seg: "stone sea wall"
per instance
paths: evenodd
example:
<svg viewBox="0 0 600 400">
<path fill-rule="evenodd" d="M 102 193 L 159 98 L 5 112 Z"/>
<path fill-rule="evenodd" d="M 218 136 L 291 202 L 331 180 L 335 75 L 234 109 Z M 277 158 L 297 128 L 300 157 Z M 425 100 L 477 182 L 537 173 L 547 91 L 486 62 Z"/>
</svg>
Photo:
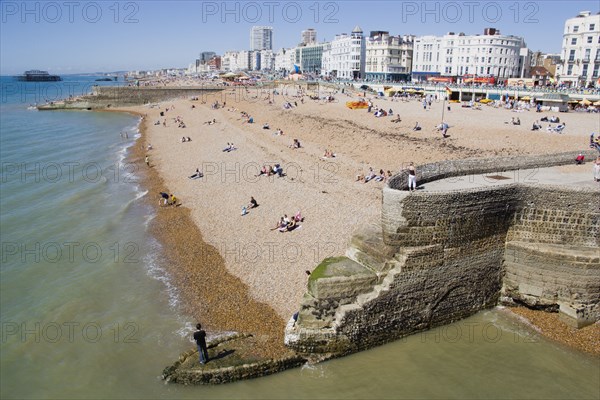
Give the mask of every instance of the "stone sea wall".
<svg viewBox="0 0 600 400">
<path fill-rule="evenodd" d="M 201 100 L 211 93 L 223 91 L 224 87 L 212 87 L 208 86 L 188 87 L 147 87 L 125 86 L 94 86 L 91 94 L 72 99 L 45 104 L 38 107 L 39 110 L 72 109 L 104 109 L 114 107 L 134 106 L 171 100 L 185 98 L 197 97 Z"/>
<path fill-rule="evenodd" d="M 286 329 L 286 345 L 302 353 L 347 354 L 393 340 L 412 333 L 452 322 L 503 301 L 514 301 L 562 312 L 560 317 L 573 326 L 583 326 L 600 319 L 600 190 L 522 183 L 449 191 L 406 192 L 406 174 L 402 173 L 392 178 L 384 190 L 381 225 L 365 228 L 353 238 L 346 259 L 333 259 L 319 265 L 310 277 L 308 290 L 296 319 L 290 321 Z M 456 176 L 560 165 L 573 162 L 573 152 L 546 156 L 517 157 L 477 160 L 449 161 L 418 167 L 418 183 Z M 354 274 L 343 274 L 344 266 L 351 266 Z M 328 286 L 328 296 L 323 296 L 319 286 Z M 596 154 L 590 151 L 587 156 L 592 159 Z"/>
</svg>

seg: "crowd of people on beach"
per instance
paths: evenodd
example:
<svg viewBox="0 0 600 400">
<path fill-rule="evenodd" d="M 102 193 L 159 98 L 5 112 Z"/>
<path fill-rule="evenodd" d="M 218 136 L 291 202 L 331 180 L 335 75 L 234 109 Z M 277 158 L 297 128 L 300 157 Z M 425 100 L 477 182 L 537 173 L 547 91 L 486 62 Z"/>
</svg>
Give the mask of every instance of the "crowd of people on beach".
<svg viewBox="0 0 600 400">
<path fill-rule="evenodd" d="M 356 176 L 356 182 L 367 183 L 371 181 L 382 182 L 386 182 L 393 175 L 389 169 L 386 173 L 383 169 L 379 169 L 379 173 L 376 173 L 372 167 L 369 167 L 367 173 L 361 172 Z"/>
<path fill-rule="evenodd" d="M 356 182 L 367 183 L 372 181 L 386 183 L 393 175 L 392 171 L 382 169 L 377 170 L 370 166 L 366 172 L 361 172 L 356 175 Z M 292 231 L 300 227 L 299 223 L 303 221 L 299 211 L 291 219 L 286 215 L 282 216 L 272 230 L 278 230 L 282 232 Z M 376 106 L 370 99 L 367 104 L 367 112 L 373 114 L 376 118 L 387 117 L 395 117 L 395 119 L 390 119 L 394 124 L 402 121 L 399 115 L 390 108 L 386 111 L 384 107 Z M 275 176 L 282 177 L 286 176 L 281 163 L 265 163 L 254 177 L 268 176 Z M 540 117 L 540 121 L 549 122 L 548 131 L 562 132 L 567 125 L 555 116 Z M 413 191 L 417 189 L 416 175 L 416 168 L 412 162 L 407 169 L 407 183 L 408 190 Z M 161 192 L 161 206 L 169 205 L 174 206 L 178 204 L 175 195 Z M 448 132 L 450 126 L 446 121 L 435 126 L 435 130 L 441 132 L 443 138 L 449 137 Z M 252 196 L 250 202 L 242 207 L 242 216 L 247 215 L 251 209 L 258 207 L 256 200 Z M 420 98 L 424 109 L 429 111 L 434 100 L 434 96 L 425 96 Z M 248 112 L 240 111 L 240 118 L 243 123 L 254 124 L 255 120 Z M 594 163 L 594 179 L 600 182 L 600 157 Z M 336 154 L 328 147 L 320 158 L 324 160 L 335 158 Z M 288 147 L 293 150 L 303 148 L 299 138 L 294 138 L 292 142 Z M 187 178 L 192 180 L 199 179 L 205 176 L 199 168 Z M 590 145 L 600 151 L 600 137 L 596 138 L 592 134 Z M 298 107 L 298 101 L 287 101 L 282 104 L 285 109 L 290 109 Z M 521 125 L 521 119 L 513 116 L 510 121 L 504 123 L 516 126 Z M 237 149 L 231 141 L 221 151 L 229 153 Z M 178 116 L 172 119 L 181 129 L 186 127 L 182 118 Z M 226 108 L 226 103 L 221 104 L 217 101 L 210 105 L 210 109 Z M 536 120 L 532 126 L 532 131 L 539 131 L 543 129 L 541 123 Z M 167 112 L 174 110 L 175 106 L 171 106 L 160 112 L 161 118 L 165 116 Z M 274 91 L 273 96 L 269 95 L 265 101 L 273 104 L 275 96 L 280 94 Z M 272 134 L 276 136 L 284 136 L 284 131 L 278 128 Z M 271 130 L 269 122 L 262 122 L 262 130 Z M 216 124 L 216 117 L 203 123 L 208 126 Z M 422 131 L 421 127 L 417 121 L 411 130 L 415 131 Z M 192 140 L 189 136 L 183 136 L 180 142 L 188 142 Z M 239 112 L 237 108 L 227 108 L 227 112 Z M 299 97 L 300 104 L 304 103 L 303 97 Z M 149 166 L 149 160 L 147 155 L 146 162 Z M 163 124 L 165 126 L 167 121 L 165 117 Z M 510 104 L 512 110 L 515 104 Z"/>
</svg>

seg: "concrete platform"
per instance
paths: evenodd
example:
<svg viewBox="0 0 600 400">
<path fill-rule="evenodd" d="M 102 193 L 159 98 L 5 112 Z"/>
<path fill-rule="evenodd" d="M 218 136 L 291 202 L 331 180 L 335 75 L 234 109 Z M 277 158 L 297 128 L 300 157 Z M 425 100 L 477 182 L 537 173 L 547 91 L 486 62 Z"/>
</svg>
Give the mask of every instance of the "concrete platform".
<svg viewBox="0 0 600 400">
<path fill-rule="evenodd" d="M 417 190 L 432 191 L 449 191 L 465 189 L 474 189 L 482 187 L 491 187 L 519 183 L 529 185 L 556 185 L 569 186 L 583 188 L 596 188 L 600 191 L 600 183 L 593 180 L 593 164 L 591 161 L 581 165 L 570 165 L 545 168 L 495 172 L 482 174 L 471 174 L 438 180 L 420 185 Z"/>
</svg>

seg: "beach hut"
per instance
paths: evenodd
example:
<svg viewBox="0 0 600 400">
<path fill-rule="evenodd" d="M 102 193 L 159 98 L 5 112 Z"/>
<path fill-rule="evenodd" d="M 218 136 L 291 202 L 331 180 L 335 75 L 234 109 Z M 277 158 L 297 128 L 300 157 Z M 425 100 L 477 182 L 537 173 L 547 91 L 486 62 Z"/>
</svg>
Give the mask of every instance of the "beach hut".
<svg viewBox="0 0 600 400">
<path fill-rule="evenodd" d="M 548 106 L 551 111 L 560 112 L 567 112 L 568 108 L 569 96 L 565 94 L 553 93 L 546 93 L 538 100 L 542 102 L 542 106 Z"/>
</svg>

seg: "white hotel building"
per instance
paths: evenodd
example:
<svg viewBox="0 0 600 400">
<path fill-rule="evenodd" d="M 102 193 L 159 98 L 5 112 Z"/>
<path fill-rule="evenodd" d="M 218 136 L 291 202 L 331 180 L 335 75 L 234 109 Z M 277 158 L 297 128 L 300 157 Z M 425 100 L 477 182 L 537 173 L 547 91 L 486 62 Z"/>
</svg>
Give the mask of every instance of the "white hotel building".
<svg viewBox="0 0 600 400">
<path fill-rule="evenodd" d="M 436 36 L 423 36 L 415 39 L 413 50 L 413 70 L 412 75 L 413 81 L 421 81 L 430 76 L 443 76 L 460 78 L 467 74 L 482 76 L 493 76 L 500 80 L 513 77 L 521 77 L 527 74 L 527 69 L 529 68 L 528 51 L 524 39 L 520 37 L 503 35 L 496 29 L 487 28 L 482 35 L 466 35 L 462 33 L 456 34 L 452 32 L 440 37 Z"/>
<path fill-rule="evenodd" d="M 366 56 L 365 71 L 367 80 L 386 81 L 405 81 L 409 80 L 410 74 L 412 68 L 413 44 L 415 37 L 411 35 L 399 36 L 390 36 L 388 31 L 372 31 L 366 42 Z"/>
<path fill-rule="evenodd" d="M 561 56 L 561 63 L 557 65 L 557 69 L 556 73 L 560 83 L 565 83 L 575 86 L 600 86 L 599 78 L 600 60 L 600 13 L 593 15 L 588 11 L 582 11 L 575 17 L 566 20 L 564 29 Z"/>
<path fill-rule="evenodd" d="M 336 35 L 334 39 L 328 44 L 323 44 L 321 75 L 339 79 L 364 79 L 365 75 L 365 57 L 366 41 L 364 37 L 362 29 L 357 25 L 350 35 L 344 33 Z"/>
</svg>

